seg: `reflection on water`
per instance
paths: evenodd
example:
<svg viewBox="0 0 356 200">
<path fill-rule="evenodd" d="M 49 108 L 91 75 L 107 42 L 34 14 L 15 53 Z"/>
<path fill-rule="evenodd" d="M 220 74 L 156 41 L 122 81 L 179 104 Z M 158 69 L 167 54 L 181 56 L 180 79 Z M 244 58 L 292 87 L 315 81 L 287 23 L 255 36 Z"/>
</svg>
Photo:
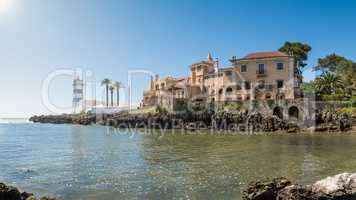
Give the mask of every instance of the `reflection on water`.
<svg viewBox="0 0 356 200">
<path fill-rule="evenodd" d="M 44 124 L 0 124 L 0 180 L 19 186 L 23 189 L 43 195 L 54 195 L 66 200 L 83 199 L 87 200 L 94 199 L 108 200 L 117 199 L 239 199 L 241 190 L 250 181 L 266 177 L 284 176 L 303 184 L 309 183 L 325 177 L 346 171 L 353 172 L 356 167 L 356 136 L 347 134 L 313 135 L 263 135 L 253 136 L 233 135 L 212 135 L 174 134 L 166 133 L 163 138 L 158 134 L 139 134 L 131 135 L 114 133 L 113 129 L 97 126 L 48 125 Z"/>
<path fill-rule="evenodd" d="M 0 118 L 0 124 L 9 124 L 24 123 L 29 123 L 29 122 L 28 118 Z"/>
</svg>

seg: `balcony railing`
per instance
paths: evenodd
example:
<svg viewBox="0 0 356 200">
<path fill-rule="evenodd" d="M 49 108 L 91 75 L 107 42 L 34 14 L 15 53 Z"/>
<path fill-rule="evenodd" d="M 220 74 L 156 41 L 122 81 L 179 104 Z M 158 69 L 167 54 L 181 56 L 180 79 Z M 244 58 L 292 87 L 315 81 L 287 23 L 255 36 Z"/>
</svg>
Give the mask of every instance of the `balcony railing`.
<svg viewBox="0 0 356 200">
<path fill-rule="evenodd" d="M 256 73 L 258 77 L 260 77 L 267 76 L 267 71 L 265 70 L 257 70 Z"/>
</svg>

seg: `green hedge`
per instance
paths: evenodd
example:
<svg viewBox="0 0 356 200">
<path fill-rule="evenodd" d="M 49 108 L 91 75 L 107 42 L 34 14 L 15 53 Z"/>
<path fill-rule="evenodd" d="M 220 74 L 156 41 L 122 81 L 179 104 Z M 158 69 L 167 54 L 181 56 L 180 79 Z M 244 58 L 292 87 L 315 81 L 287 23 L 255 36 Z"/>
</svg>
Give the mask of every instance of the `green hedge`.
<svg viewBox="0 0 356 200">
<path fill-rule="evenodd" d="M 224 106 L 224 111 L 233 111 L 240 110 L 241 108 L 241 104 L 237 102 L 235 103 L 228 103 L 228 104 Z"/>
</svg>

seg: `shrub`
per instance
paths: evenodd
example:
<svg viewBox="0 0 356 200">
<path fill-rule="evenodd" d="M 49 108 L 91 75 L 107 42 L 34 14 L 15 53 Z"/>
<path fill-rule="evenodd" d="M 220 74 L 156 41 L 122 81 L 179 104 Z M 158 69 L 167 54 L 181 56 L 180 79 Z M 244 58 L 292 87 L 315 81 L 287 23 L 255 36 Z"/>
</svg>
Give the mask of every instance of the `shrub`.
<svg viewBox="0 0 356 200">
<path fill-rule="evenodd" d="M 345 95 L 341 94 L 334 94 L 332 95 L 328 94 L 324 94 L 322 95 L 321 96 L 322 100 L 325 101 L 341 101 L 345 100 Z"/>
<path fill-rule="evenodd" d="M 164 114 L 168 113 L 167 109 L 163 107 L 159 106 L 156 107 L 156 112 L 161 113 L 159 114 Z"/>
<path fill-rule="evenodd" d="M 224 106 L 224 110 L 227 111 L 233 111 L 240 110 L 241 108 L 241 104 L 236 102 L 237 103 L 230 103 Z"/>
<path fill-rule="evenodd" d="M 346 113 L 352 116 L 356 116 L 356 109 L 354 106 L 353 108 L 349 107 L 350 108 L 343 108 L 338 110 L 338 113 Z"/>
<path fill-rule="evenodd" d="M 352 99 L 351 97 L 350 101 L 352 107 L 356 107 L 356 96 L 352 96 Z"/>
<path fill-rule="evenodd" d="M 344 101 L 342 104 L 343 109 L 344 108 L 347 108 L 354 107 L 355 109 L 356 105 L 356 96 L 352 96 L 348 101 Z"/>
<path fill-rule="evenodd" d="M 269 107 L 270 109 L 271 107 L 271 109 L 275 107 L 275 100 L 269 99 L 268 101 L 267 99 L 267 103 Z"/>
<path fill-rule="evenodd" d="M 200 102 L 196 101 L 198 102 L 193 102 L 192 105 L 192 109 L 195 111 L 203 111 L 205 108 L 205 103 L 204 102 Z"/>
<path fill-rule="evenodd" d="M 185 101 L 176 101 L 174 108 L 175 111 L 186 111 L 187 109 L 187 105 Z"/>
</svg>

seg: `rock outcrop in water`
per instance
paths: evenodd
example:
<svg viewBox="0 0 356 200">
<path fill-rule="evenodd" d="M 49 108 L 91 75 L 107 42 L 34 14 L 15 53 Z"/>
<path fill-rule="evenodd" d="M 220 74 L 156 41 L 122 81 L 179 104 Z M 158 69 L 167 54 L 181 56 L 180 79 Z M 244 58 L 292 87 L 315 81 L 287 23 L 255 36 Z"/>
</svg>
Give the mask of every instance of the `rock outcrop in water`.
<svg viewBox="0 0 356 200">
<path fill-rule="evenodd" d="M 49 115 L 33 116 L 28 120 L 31 121 L 35 123 L 42 123 L 59 124 L 69 124 L 73 123 L 73 115 L 67 114 L 64 114 L 60 115 Z"/>
<path fill-rule="evenodd" d="M 30 118 L 30 121 L 37 123 L 70 124 L 77 124 L 86 125 L 95 124 L 107 125 L 119 128 L 147 128 L 152 129 L 156 128 L 165 129 L 170 129 L 183 128 L 191 130 L 204 129 L 210 128 L 220 130 L 258 132 L 273 132 L 277 131 L 290 132 L 298 132 L 301 128 L 305 129 L 309 126 L 302 127 L 294 121 L 290 121 L 285 119 L 281 119 L 276 116 L 264 116 L 257 112 L 253 113 L 243 112 L 225 112 L 215 113 L 208 112 L 194 113 L 188 112 L 190 113 L 180 113 L 176 114 L 168 113 L 161 113 L 131 114 L 127 113 L 109 114 L 98 115 L 87 113 L 89 114 L 80 114 L 72 115 L 66 114 L 60 115 L 38 116 L 34 116 Z M 336 131 L 346 131 L 352 129 L 352 118 L 346 114 L 333 114 L 317 113 L 315 117 L 315 123 L 309 129 L 309 131 L 317 132 Z"/>
<path fill-rule="evenodd" d="M 321 180 L 311 185 L 303 186 L 304 185 L 291 184 L 291 182 L 284 178 L 280 178 L 264 181 L 259 181 L 251 183 L 243 193 L 243 200 L 356 200 L 356 174 L 347 173 L 343 173 L 338 175 Z"/>
<path fill-rule="evenodd" d="M 8 186 L 3 183 L 0 183 L 0 200 L 56 200 L 55 198 L 47 197 L 36 198 L 32 193 L 23 192 L 21 193 L 18 189 L 18 188 L 12 186 Z"/>
</svg>

